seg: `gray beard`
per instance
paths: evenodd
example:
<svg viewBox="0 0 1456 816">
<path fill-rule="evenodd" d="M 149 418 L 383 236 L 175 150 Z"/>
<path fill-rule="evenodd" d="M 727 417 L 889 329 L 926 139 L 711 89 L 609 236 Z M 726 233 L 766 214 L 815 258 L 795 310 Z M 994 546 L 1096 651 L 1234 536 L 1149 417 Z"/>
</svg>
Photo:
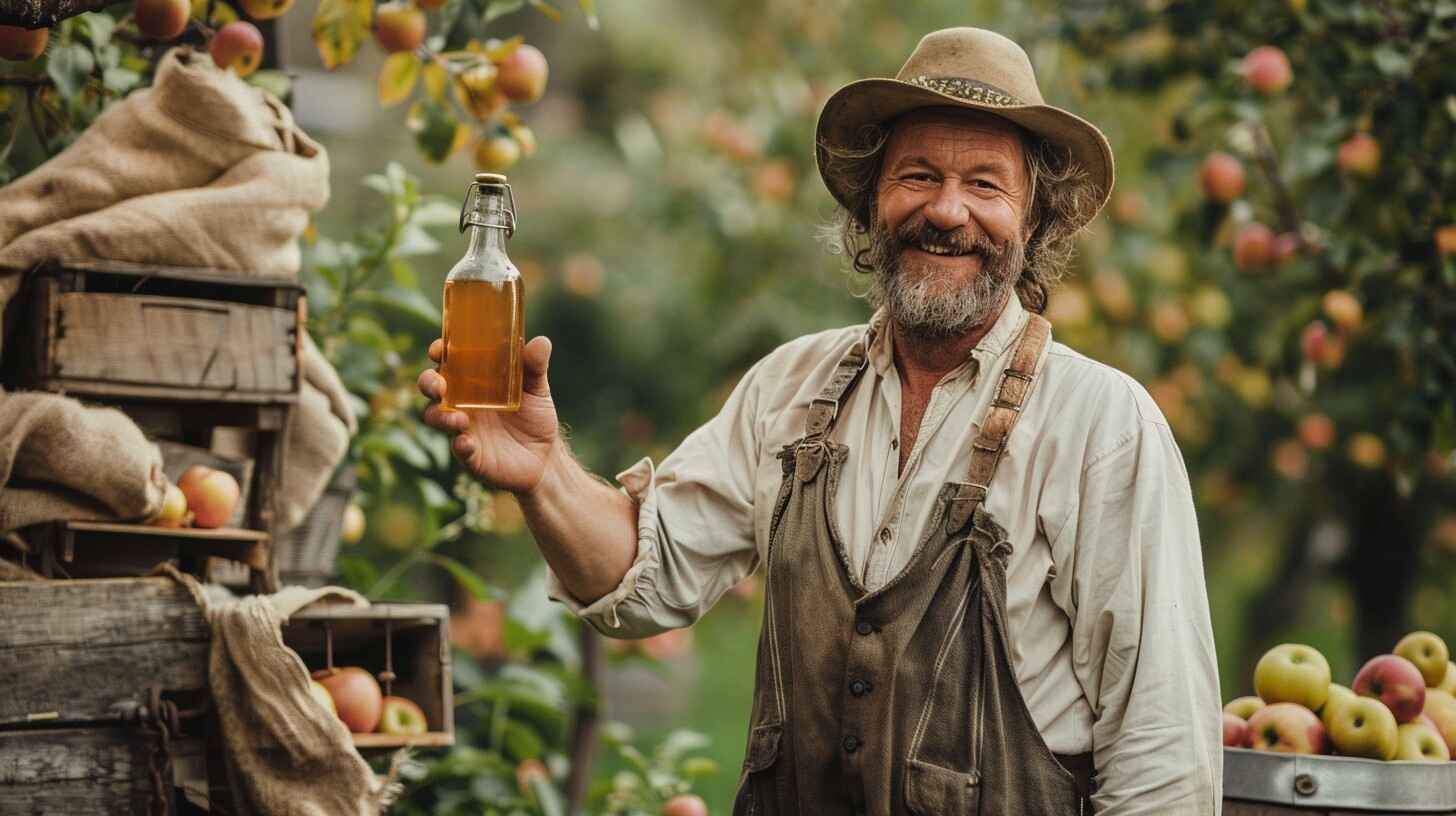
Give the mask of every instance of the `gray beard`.
<svg viewBox="0 0 1456 816">
<path fill-rule="evenodd" d="M 973 242 L 960 239 L 942 241 L 960 247 L 973 243 L 983 262 L 969 285 L 946 291 L 943 275 L 932 263 L 905 259 L 904 250 L 914 242 L 919 230 L 902 228 L 898 236 L 876 218 L 870 230 L 870 240 L 865 260 L 876 270 L 867 298 L 875 308 L 883 307 L 901 331 L 920 339 L 938 341 L 960 336 L 995 319 L 1025 267 L 1025 245 L 1013 237 L 1001 251 L 982 235 Z"/>
</svg>

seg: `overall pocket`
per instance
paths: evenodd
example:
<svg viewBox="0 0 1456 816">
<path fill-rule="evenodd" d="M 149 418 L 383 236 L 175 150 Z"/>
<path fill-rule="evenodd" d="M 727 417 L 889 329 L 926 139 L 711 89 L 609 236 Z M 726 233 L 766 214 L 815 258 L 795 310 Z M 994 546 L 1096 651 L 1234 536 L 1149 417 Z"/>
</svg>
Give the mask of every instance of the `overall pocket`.
<svg viewBox="0 0 1456 816">
<path fill-rule="evenodd" d="M 753 727 L 750 735 L 748 748 L 733 809 L 734 816 L 760 816 L 777 812 L 776 801 L 775 765 L 779 757 L 783 726 L 781 722 Z"/>
<path fill-rule="evenodd" d="M 980 779 L 976 771 L 965 773 L 944 768 L 916 760 L 911 760 L 907 763 L 905 781 L 905 800 L 908 811 L 919 816 L 956 816 L 976 814 L 978 810 Z"/>
</svg>

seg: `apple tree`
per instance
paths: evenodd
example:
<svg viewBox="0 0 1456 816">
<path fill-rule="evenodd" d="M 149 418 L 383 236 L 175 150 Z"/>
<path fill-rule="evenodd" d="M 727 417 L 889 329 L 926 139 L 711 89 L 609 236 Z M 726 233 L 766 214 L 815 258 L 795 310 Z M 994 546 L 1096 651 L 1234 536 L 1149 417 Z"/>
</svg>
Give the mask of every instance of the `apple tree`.
<svg viewBox="0 0 1456 816">
<path fill-rule="evenodd" d="M 1119 188 L 1084 279 L 1063 290 L 1052 311 L 1074 326 L 1065 334 L 1142 374 L 1179 437 L 1196 481 L 1209 546 L 1240 553 L 1239 521 L 1252 511 L 1277 521 L 1278 561 L 1242 614 L 1251 637 L 1244 662 L 1318 596 L 1321 576 L 1333 576 L 1352 600 L 1359 654 L 1386 653 L 1415 616 L 1430 628 L 1456 621 L 1456 610 L 1437 588 L 1449 584 L 1453 529 L 1452 449 L 1456 446 L 1456 159 L 1456 76 L 1447 68 L 1456 51 L 1456 4 L 1447 0 L 1377 3 L 1174 0 L 1155 4 L 1073 4 L 1062 15 L 1056 30 L 1078 53 L 1087 95 L 1117 97 L 1139 127 L 1122 126 L 1118 162 L 1135 170 Z"/>
</svg>

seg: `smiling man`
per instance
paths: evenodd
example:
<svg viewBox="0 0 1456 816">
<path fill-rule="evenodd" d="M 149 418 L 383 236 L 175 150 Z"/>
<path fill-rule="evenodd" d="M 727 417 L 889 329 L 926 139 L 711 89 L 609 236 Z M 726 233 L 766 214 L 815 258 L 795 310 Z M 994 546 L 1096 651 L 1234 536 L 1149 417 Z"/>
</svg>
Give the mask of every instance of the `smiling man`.
<svg viewBox="0 0 1456 816">
<path fill-rule="evenodd" d="M 1129 377 L 1053 341 L 1041 311 L 1063 271 L 1075 236 L 1105 203 L 1114 179 L 1110 147 L 1093 124 L 1043 103 L 1024 50 L 993 32 L 960 27 L 927 35 L 895 79 L 863 79 L 837 91 L 820 116 L 817 147 L 821 175 L 842 209 L 838 237 L 854 268 L 872 277 L 870 323 L 799 337 L 751 368 L 717 416 L 691 435 L 656 469 L 648 459 L 618 476 L 625 492 L 600 483 L 573 460 L 560 437 L 546 379 L 550 342 L 540 337 L 527 346 L 526 400 L 518 414 L 427 412 L 427 422 L 456 434 L 452 449 L 481 479 L 516 492 L 552 573 L 552 595 L 613 637 L 636 637 L 691 624 L 750 571 L 763 569 L 767 591 L 746 754 L 735 814 L 1213 814 L 1219 811 L 1222 746 L 1217 672 L 1195 516 L 1185 466 L 1166 422 L 1143 388 Z M 437 400 L 447 384 L 427 370 L 419 388 Z"/>
</svg>

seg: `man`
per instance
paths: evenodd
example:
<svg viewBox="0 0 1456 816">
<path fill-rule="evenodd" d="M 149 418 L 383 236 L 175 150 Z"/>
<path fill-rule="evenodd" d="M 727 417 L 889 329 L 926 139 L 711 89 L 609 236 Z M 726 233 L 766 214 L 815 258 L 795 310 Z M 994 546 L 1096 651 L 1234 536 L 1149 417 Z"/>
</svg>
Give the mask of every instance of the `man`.
<svg viewBox="0 0 1456 816">
<path fill-rule="evenodd" d="M 873 276 L 871 299 L 879 308 L 869 324 L 802 337 L 776 350 L 747 373 L 716 417 L 690 436 L 656 470 L 649 459 L 618 476 L 625 494 L 597 480 L 573 461 L 559 436 L 545 376 L 550 342 L 538 337 L 526 347 L 526 400 L 518 414 L 427 412 L 427 422 L 455 434 L 452 451 L 480 478 L 516 493 L 552 573 L 552 594 L 609 636 L 638 637 L 693 623 L 729 588 L 761 565 L 768 587 L 747 750 L 735 814 L 1076 814 L 1210 814 L 1219 812 L 1221 757 L 1217 671 L 1189 481 L 1168 425 L 1144 389 L 1127 376 L 1052 341 L 1041 312 L 1069 254 L 1070 240 L 1105 202 L 1114 180 L 1110 146 L 1094 125 L 1043 103 L 1022 48 L 992 32 L 961 27 L 925 36 L 896 78 L 852 82 L 828 100 L 817 127 L 820 174 L 843 209 L 841 239 L 856 268 Z M 439 400 L 444 382 L 431 370 L 420 377 L 421 392 Z"/>
</svg>

